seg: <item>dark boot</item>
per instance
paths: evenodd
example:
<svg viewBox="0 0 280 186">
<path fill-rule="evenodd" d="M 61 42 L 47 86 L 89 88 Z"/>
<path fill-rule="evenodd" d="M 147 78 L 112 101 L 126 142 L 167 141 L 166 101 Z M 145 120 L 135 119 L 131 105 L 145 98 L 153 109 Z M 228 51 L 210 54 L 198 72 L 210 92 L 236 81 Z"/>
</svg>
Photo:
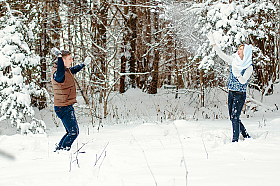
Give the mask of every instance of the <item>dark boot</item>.
<svg viewBox="0 0 280 186">
<path fill-rule="evenodd" d="M 56 144 L 56 147 L 54 151 L 55 152 L 59 151 L 57 150 L 62 150 L 64 149 L 60 146 Z"/>
<path fill-rule="evenodd" d="M 246 138 L 251 138 L 251 137 L 245 130 L 245 133 L 242 133 L 243 137 Z"/>
</svg>

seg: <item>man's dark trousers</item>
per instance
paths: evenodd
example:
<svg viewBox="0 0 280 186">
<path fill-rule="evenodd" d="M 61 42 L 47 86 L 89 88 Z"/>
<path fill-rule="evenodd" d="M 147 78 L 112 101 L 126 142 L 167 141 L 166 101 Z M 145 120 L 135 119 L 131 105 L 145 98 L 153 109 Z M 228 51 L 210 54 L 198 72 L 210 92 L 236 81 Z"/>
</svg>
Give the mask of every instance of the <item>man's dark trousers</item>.
<svg viewBox="0 0 280 186">
<path fill-rule="evenodd" d="M 77 137 L 79 133 L 79 130 L 77 122 L 75 115 L 74 109 L 72 105 L 68 105 L 70 106 L 65 106 L 61 107 L 55 106 L 54 108 L 57 115 L 62 121 L 64 126 L 66 130 L 66 133 L 62 138 L 58 145 L 59 147 L 64 148 L 70 148 L 74 141 Z"/>
</svg>

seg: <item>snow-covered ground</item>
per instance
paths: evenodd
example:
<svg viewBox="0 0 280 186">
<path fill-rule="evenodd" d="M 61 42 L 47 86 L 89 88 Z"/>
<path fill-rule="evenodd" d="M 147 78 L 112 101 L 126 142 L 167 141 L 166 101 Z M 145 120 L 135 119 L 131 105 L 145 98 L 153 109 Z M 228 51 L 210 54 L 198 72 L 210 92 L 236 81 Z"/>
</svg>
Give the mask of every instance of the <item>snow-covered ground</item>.
<svg viewBox="0 0 280 186">
<path fill-rule="evenodd" d="M 71 151 L 58 153 L 53 152 L 55 145 L 64 134 L 64 127 L 54 127 L 50 113 L 47 113 L 45 119 L 48 129 L 45 134 L 34 134 L 22 135 L 18 134 L 8 135 L 9 128 L 3 129 L 0 138 L 0 151 L 13 156 L 14 160 L 0 156 L 0 186 L 34 185 L 47 186 L 65 185 L 69 186 L 86 185 L 111 186 L 181 186 L 185 185 L 192 186 L 210 185 L 217 186 L 233 186 L 237 185 L 258 186 L 268 185 L 273 186 L 279 185 L 280 181 L 280 116 L 279 111 L 269 112 L 258 111 L 254 117 L 247 118 L 242 114 L 242 120 L 252 138 L 236 143 L 231 143 L 232 131 L 230 122 L 227 118 L 218 120 L 208 119 L 193 120 L 191 116 L 183 120 L 169 120 L 139 123 L 130 122 L 125 124 L 104 125 L 99 131 L 85 123 L 87 119 L 79 119 L 80 135 L 73 145 Z M 279 91 L 273 96 L 264 100 L 267 105 L 280 104 Z M 81 151 L 86 153 L 75 154 L 75 150 L 83 145 Z"/>
</svg>

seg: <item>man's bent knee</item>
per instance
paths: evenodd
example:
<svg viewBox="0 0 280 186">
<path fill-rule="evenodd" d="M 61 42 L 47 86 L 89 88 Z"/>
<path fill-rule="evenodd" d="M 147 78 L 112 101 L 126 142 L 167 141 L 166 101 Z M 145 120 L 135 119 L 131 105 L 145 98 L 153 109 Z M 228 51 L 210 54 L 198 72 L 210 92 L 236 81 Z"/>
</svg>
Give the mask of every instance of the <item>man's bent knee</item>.
<svg viewBox="0 0 280 186">
<path fill-rule="evenodd" d="M 78 131 L 76 132 L 71 132 L 70 134 L 72 138 L 77 138 L 78 134 L 79 135 Z"/>
</svg>

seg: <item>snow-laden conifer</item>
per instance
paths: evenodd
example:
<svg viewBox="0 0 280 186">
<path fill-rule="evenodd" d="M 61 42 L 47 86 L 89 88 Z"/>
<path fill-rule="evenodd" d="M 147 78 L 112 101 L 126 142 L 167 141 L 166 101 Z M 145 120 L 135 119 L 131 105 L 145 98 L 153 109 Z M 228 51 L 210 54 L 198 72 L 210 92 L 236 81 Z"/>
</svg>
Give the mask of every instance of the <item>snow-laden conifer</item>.
<svg viewBox="0 0 280 186">
<path fill-rule="evenodd" d="M 33 130 L 33 132 L 38 132 L 37 127 L 44 127 L 44 123 L 34 118 L 34 110 L 31 104 L 31 95 L 37 95 L 44 94 L 45 91 L 40 89 L 37 83 L 39 75 L 39 68 L 40 57 L 31 51 L 27 43 L 28 42 L 32 43 L 33 38 L 32 31 L 24 23 L 24 18 L 18 16 L 14 16 L 11 11 L 8 4 L 6 4 L 6 15 L 0 18 L 0 60 L 0 121 L 7 119 L 11 120 L 12 125 L 25 130 L 24 132 L 29 132 L 29 130 Z M 23 125 L 29 127 L 22 127 Z M 26 123 L 30 122 L 30 124 Z"/>
</svg>

